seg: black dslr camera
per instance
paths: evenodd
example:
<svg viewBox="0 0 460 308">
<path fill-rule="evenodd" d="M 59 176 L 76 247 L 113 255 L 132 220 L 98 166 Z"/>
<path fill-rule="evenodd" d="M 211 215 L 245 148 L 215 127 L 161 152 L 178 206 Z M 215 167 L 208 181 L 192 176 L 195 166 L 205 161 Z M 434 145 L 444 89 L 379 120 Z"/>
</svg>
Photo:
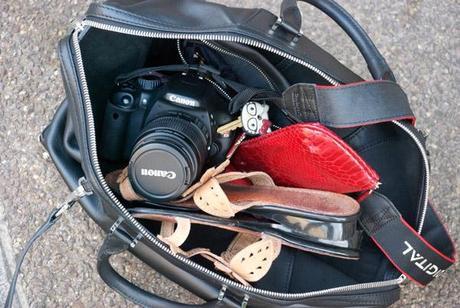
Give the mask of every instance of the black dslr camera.
<svg viewBox="0 0 460 308">
<path fill-rule="evenodd" d="M 106 109 L 101 141 L 102 146 L 100 150 L 105 159 L 116 162 L 129 161 L 128 172 L 132 186 L 137 193 L 152 201 L 167 201 L 176 199 L 200 176 L 205 166 L 215 165 L 223 161 L 233 142 L 233 133 L 222 135 L 217 133 L 217 128 L 233 119 L 228 112 L 228 102 L 214 84 L 198 75 L 198 73 L 191 72 L 174 75 L 166 80 L 159 78 L 155 79 L 135 78 L 123 83 L 112 96 Z"/>
</svg>

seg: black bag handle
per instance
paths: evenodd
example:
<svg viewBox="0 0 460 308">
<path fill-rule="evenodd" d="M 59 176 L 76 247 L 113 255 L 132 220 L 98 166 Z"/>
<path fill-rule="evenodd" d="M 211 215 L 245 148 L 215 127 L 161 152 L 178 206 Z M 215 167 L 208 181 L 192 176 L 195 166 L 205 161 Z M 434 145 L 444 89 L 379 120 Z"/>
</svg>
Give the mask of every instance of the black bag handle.
<svg viewBox="0 0 460 308">
<path fill-rule="evenodd" d="M 224 305 L 223 301 L 216 299 L 201 305 L 189 305 L 171 301 L 148 292 L 138 287 L 123 277 L 114 269 L 110 263 L 110 257 L 128 250 L 129 246 L 129 240 L 124 240 L 120 232 L 115 231 L 107 236 L 99 250 L 97 260 L 97 269 L 100 276 L 105 283 L 124 297 L 137 304 L 143 307 L 170 307 L 175 308 L 196 307 L 200 307 L 204 308 L 209 307 L 218 307 Z"/>
<path fill-rule="evenodd" d="M 289 29 L 293 29 L 299 33 L 301 28 L 302 20 L 302 16 L 298 5 L 298 1 L 306 2 L 322 11 L 336 22 L 347 34 L 353 41 L 359 49 L 367 64 L 368 68 L 374 79 L 379 80 L 387 80 L 396 81 L 393 72 L 382 55 L 378 50 L 369 36 L 355 19 L 343 8 L 339 4 L 332 0 L 283 0 L 281 6 L 280 23 Z"/>
</svg>

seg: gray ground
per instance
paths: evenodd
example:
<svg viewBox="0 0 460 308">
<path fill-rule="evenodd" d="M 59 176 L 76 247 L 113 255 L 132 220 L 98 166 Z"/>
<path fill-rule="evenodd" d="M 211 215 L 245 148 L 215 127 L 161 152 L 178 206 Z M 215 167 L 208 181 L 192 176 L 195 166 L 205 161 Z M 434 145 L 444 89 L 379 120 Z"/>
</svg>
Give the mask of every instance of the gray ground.
<svg viewBox="0 0 460 308">
<path fill-rule="evenodd" d="M 52 208 L 66 196 L 67 189 L 36 138 L 49 121 L 64 94 L 56 51 L 57 41 L 66 34 L 73 20 L 82 16 L 89 1 L 17 0 L 1 0 L 0 69 L 0 221 L 1 225 L 0 284 L 0 304 L 5 295 L 6 285 L 4 267 L 11 268 L 14 256 Z M 360 21 L 391 64 L 399 81 L 406 90 L 417 115 L 419 126 L 430 133 L 429 146 L 432 164 L 432 181 L 431 196 L 455 238 L 459 238 L 460 229 L 459 216 L 460 175 L 458 175 L 460 140 L 458 97 L 460 39 L 458 26 L 459 2 L 455 0 L 444 1 L 434 0 L 375 1 L 369 0 L 340 0 L 342 4 Z M 19 295 L 21 306 L 48 307 L 122 307 L 131 305 L 103 284 L 95 270 L 96 251 L 102 239 L 102 231 L 77 207 L 66 217 L 36 246 L 27 259 L 21 281 L 23 291 Z M 357 71 L 367 76 L 363 62 L 349 40 L 324 17 L 305 7 L 304 32 Z M 400 305 L 417 307 L 434 306 L 447 307 L 460 306 L 459 267 L 450 270 L 427 288 L 420 289 L 412 285 L 405 287 Z M 128 255 L 116 259 L 119 269 L 132 279 L 163 296 L 182 301 L 195 301 L 193 296 L 145 267 Z M 263 6 L 277 13 L 279 1 L 241 1 L 219 0 L 224 3 L 248 6 Z"/>
</svg>

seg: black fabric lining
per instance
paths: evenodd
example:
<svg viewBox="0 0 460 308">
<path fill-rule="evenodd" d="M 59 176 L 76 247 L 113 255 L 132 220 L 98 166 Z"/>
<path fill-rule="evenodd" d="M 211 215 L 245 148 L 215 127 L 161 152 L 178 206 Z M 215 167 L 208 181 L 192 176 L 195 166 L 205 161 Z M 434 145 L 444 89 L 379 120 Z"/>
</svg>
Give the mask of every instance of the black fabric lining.
<svg viewBox="0 0 460 308">
<path fill-rule="evenodd" d="M 299 252 L 295 251 L 294 251 L 287 267 L 286 284 L 284 293 L 285 292 L 289 292 L 291 289 L 292 278 L 293 272 L 293 267 L 295 263 L 297 253 Z"/>
</svg>

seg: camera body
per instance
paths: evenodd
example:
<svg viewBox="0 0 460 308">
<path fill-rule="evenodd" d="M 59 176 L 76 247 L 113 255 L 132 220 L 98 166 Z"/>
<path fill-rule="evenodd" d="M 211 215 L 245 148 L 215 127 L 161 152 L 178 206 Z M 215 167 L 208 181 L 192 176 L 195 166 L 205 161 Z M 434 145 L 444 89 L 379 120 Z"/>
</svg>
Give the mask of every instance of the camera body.
<svg viewBox="0 0 460 308">
<path fill-rule="evenodd" d="M 168 80 L 136 78 L 124 83 L 113 94 L 107 106 L 103 125 L 100 151 L 103 158 L 114 162 L 129 161 L 128 173 L 132 184 L 136 192 L 153 201 L 167 201 L 175 199 L 193 183 L 202 172 L 204 167 L 214 165 L 223 161 L 233 142 L 233 133 L 224 135 L 216 133 L 218 127 L 233 120 L 228 111 L 228 102 L 210 82 L 194 73 L 182 73 L 172 76 Z"/>
</svg>

